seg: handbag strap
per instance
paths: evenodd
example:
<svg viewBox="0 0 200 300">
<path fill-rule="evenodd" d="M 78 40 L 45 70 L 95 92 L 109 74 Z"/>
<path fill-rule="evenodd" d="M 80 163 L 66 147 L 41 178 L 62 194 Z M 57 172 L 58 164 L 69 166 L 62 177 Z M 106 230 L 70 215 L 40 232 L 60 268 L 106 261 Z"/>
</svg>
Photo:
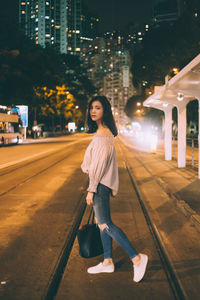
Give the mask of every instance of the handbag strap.
<svg viewBox="0 0 200 300">
<path fill-rule="evenodd" d="M 95 224 L 94 223 L 94 213 L 93 206 L 90 211 L 89 218 L 88 216 L 87 226 L 90 222 L 91 216 L 92 216 L 92 220 L 91 224 Z M 93 215 L 92 215 L 92 214 L 93 214 Z"/>
</svg>

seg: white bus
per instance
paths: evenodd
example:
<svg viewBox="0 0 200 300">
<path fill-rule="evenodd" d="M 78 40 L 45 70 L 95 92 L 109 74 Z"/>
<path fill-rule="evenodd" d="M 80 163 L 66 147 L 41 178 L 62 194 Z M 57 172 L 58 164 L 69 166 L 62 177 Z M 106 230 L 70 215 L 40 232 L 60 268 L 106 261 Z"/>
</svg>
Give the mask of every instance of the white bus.
<svg viewBox="0 0 200 300">
<path fill-rule="evenodd" d="M 17 144 L 21 142 L 23 138 L 21 133 L 20 132 L 20 126 L 19 126 L 21 122 L 20 123 L 19 117 L 16 110 L 5 106 L 1 106 L 0 104 L 0 144 L 4 144 L 2 145 L 9 144 Z"/>
</svg>

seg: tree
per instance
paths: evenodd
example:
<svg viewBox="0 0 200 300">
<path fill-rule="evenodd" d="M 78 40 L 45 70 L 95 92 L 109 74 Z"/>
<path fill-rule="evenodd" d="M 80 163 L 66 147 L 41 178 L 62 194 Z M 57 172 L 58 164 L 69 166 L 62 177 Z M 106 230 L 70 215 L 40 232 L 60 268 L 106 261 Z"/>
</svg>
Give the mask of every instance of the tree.
<svg viewBox="0 0 200 300">
<path fill-rule="evenodd" d="M 72 94 L 69 91 L 65 85 L 61 85 L 63 86 L 58 86 L 54 89 L 48 89 L 47 87 L 39 88 L 35 89 L 35 93 L 37 97 L 38 105 L 39 109 L 38 110 L 38 120 L 45 120 L 48 125 L 54 130 L 56 124 L 60 126 L 62 130 L 66 124 L 70 121 L 77 122 L 82 116 L 81 110 L 80 110 L 76 100 Z M 50 121 L 48 121 L 51 120 L 51 124 Z"/>
<path fill-rule="evenodd" d="M 79 111 L 74 111 L 72 116 L 76 119 L 80 118 L 84 119 L 88 99 L 94 94 L 95 90 L 90 80 L 88 79 L 86 70 L 82 66 L 78 57 L 67 54 L 60 54 L 55 47 L 47 45 L 45 49 L 38 45 L 35 45 L 23 32 L 19 27 L 16 20 L 10 12 L 10 3 L 6 2 L 0 12 L 0 27 L 7 30 L 1 30 L 0 45 L 0 66 L 1 70 L 0 77 L 0 103 L 6 105 L 24 104 L 29 106 L 29 110 L 31 114 L 29 119 L 32 120 L 36 119 L 35 115 L 42 117 L 41 110 L 42 106 L 41 99 L 37 93 L 45 87 L 49 91 L 54 91 L 49 100 L 55 96 L 57 101 L 61 101 L 60 106 L 65 105 L 61 99 L 61 95 L 58 96 L 57 87 L 65 85 L 80 107 Z M 51 102 L 51 107 L 53 110 L 53 102 Z M 50 116 L 53 111 L 49 110 Z"/>
<path fill-rule="evenodd" d="M 172 26 L 168 24 L 165 24 L 158 28 L 152 29 L 146 36 L 143 41 L 142 48 L 133 58 L 133 64 L 132 69 L 135 86 L 140 85 L 144 86 L 144 88 L 164 84 L 164 79 L 166 74 L 170 73 L 172 68 L 176 67 L 180 69 L 182 68 L 199 53 L 199 48 L 200 42 L 199 38 L 200 34 L 200 19 L 190 12 L 186 11 L 178 21 Z"/>
</svg>

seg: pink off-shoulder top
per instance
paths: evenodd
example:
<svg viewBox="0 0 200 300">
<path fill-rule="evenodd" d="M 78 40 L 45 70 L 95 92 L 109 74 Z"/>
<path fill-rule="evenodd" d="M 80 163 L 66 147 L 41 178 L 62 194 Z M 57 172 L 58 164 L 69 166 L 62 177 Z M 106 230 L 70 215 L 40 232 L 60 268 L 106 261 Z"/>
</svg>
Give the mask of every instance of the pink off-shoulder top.
<svg viewBox="0 0 200 300">
<path fill-rule="evenodd" d="M 112 190 L 112 195 L 115 196 L 118 191 L 119 182 L 118 175 L 118 168 L 117 164 L 116 153 L 114 143 L 114 136 L 110 136 L 100 135 L 95 134 L 91 142 L 86 150 L 83 162 L 81 166 L 83 172 L 89 174 L 89 186 L 87 191 L 96 193 L 98 184 L 101 183 L 108 187 Z"/>
</svg>

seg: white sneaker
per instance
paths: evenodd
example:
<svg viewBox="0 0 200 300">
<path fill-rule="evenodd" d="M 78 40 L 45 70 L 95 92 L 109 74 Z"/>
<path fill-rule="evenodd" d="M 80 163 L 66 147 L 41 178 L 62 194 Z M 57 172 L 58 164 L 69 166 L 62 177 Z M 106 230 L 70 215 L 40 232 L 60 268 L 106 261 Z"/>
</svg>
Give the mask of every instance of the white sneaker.
<svg viewBox="0 0 200 300">
<path fill-rule="evenodd" d="M 99 263 L 99 264 L 93 267 L 88 268 L 87 271 L 87 272 L 91 274 L 104 273 L 110 273 L 114 272 L 114 264 L 110 264 L 106 266 L 105 266 L 101 263 Z"/>
<path fill-rule="evenodd" d="M 148 256 L 144 254 L 140 254 L 141 260 L 139 265 L 138 266 L 134 265 L 134 274 L 133 281 L 137 282 L 141 281 L 141 280 L 144 276 L 146 269 L 148 261 Z"/>
</svg>

